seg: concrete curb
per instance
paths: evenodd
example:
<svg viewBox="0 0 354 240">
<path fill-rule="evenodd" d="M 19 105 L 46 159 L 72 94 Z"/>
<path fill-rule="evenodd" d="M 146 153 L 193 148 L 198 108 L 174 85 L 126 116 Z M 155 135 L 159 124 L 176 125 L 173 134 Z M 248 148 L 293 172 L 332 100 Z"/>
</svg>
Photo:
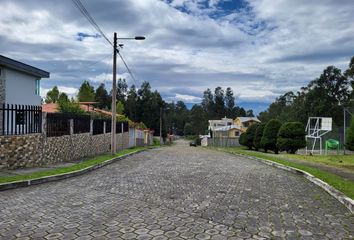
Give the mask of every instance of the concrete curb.
<svg viewBox="0 0 354 240">
<path fill-rule="evenodd" d="M 257 157 L 250 156 L 245 154 L 237 153 L 231 153 L 231 154 L 245 157 L 249 159 L 260 161 L 268 165 L 281 169 L 292 172 L 296 174 L 299 174 L 303 176 L 310 181 L 323 189 L 336 199 L 341 203 L 347 208 L 348 208 L 350 212 L 354 214 L 354 200 L 350 198 L 344 194 L 328 184 L 317 178 L 311 174 L 305 171 L 292 167 L 286 166 L 282 164 L 268 160 Z"/>
<path fill-rule="evenodd" d="M 92 171 L 118 161 L 126 158 L 135 154 L 151 149 L 152 148 L 148 148 L 146 149 L 138 150 L 134 152 L 126 154 L 125 155 L 109 159 L 101 163 L 78 170 L 67 173 L 60 174 L 43 177 L 34 179 L 18 181 L 0 184 L 0 191 L 2 191 L 19 188 L 22 187 L 27 187 L 33 185 L 41 184 L 65 179 L 81 175 Z"/>
</svg>

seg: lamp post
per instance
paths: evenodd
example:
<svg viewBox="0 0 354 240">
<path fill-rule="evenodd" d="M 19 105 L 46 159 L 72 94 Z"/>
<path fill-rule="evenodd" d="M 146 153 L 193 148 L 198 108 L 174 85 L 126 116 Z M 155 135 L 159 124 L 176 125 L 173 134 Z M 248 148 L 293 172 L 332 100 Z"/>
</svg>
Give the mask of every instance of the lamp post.
<svg viewBox="0 0 354 240">
<path fill-rule="evenodd" d="M 111 153 L 113 156 L 116 152 L 116 101 L 116 92 L 117 94 L 116 78 L 117 66 L 116 68 L 117 52 L 119 51 L 117 48 L 117 40 L 145 40 L 145 37 L 141 36 L 137 36 L 133 38 L 117 38 L 117 34 L 115 31 L 114 35 L 113 48 L 113 73 L 112 94 L 112 100 L 111 107 L 112 111 L 111 128 Z"/>
</svg>

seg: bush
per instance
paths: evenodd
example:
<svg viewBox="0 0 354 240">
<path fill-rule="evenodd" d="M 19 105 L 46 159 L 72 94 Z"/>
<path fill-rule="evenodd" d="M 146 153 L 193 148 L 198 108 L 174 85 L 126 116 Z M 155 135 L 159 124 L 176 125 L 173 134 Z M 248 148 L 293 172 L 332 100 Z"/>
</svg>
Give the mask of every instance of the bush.
<svg viewBox="0 0 354 240">
<path fill-rule="evenodd" d="M 246 146 L 246 133 L 242 133 L 239 138 L 239 144 L 243 146 Z"/>
<path fill-rule="evenodd" d="M 154 137 L 153 140 L 153 145 L 156 146 L 160 146 L 161 144 L 160 145 L 160 140 Z"/>
<path fill-rule="evenodd" d="M 354 151 L 354 117 L 351 122 L 350 128 L 349 129 L 347 133 L 346 140 L 346 146 L 349 150 Z"/>
<path fill-rule="evenodd" d="M 271 150 L 278 154 L 277 141 L 277 137 L 279 129 L 281 126 L 282 125 L 281 122 L 275 119 L 271 119 L 266 125 L 264 129 L 263 135 L 261 139 L 261 145 L 262 145 L 265 152 L 266 152 L 269 150 Z"/>
<path fill-rule="evenodd" d="M 278 133 L 277 142 L 277 148 L 281 151 L 285 151 L 294 155 L 296 151 L 301 148 L 306 147 L 305 132 L 305 128 L 303 124 L 299 122 L 287 122 L 289 123 L 284 123 L 280 128 Z"/>
<path fill-rule="evenodd" d="M 253 143 L 256 131 L 259 125 L 260 124 L 254 124 L 252 125 L 247 128 L 246 135 L 246 145 L 249 149 L 253 149 L 251 148 L 254 147 Z"/>
<path fill-rule="evenodd" d="M 264 129 L 266 125 L 267 124 L 259 124 L 256 130 L 253 142 L 253 145 L 256 151 L 258 151 L 258 149 L 262 148 L 261 141 L 261 137 L 262 139 Z"/>
</svg>

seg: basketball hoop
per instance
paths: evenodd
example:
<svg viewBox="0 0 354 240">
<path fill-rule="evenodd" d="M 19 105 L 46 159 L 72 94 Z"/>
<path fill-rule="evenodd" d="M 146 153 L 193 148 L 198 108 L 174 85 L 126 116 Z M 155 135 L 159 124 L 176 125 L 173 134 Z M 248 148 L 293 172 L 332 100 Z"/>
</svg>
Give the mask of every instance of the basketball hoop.
<svg viewBox="0 0 354 240">
<path fill-rule="evenodd" d="M 332 118 L 324 117 L 309 117 L 308 122 L 306 128 L 307 135 L 306 136 L 306 141 L 311 143 L 311 153 L 314 154 L 317 141 L 319 141 L 319 145 L 320 145 L 319 149 L 319 153 L 322 154 L 322 137 L 326 134 L 332 131 Z M 306 155 L 308 151 L 308 146 L 306 146 Z"/>
</svg>

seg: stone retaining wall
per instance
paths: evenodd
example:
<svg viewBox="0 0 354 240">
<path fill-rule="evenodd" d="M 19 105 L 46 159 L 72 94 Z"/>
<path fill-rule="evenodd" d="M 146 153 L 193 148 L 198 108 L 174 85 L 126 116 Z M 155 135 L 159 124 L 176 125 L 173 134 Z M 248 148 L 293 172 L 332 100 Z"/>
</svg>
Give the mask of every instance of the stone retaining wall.
<svg viewBox="0 0 354 240">
<path fill-rule="evenodd" d="M 81 134 L 76 134 L 57 137 L 51 137 L 47 138 L 42 134 L 36 134 L 12 136 L 0 136 L 0 168 L 14 169 L 19 168 L 41 166 L 64 162 L 68 162 L 78 160 L 87 157 L 108 153 L 110 149 L 111 134 L 92 135 L 89 133 L 85 133 Z M 129 133 L 122 133 L 120 134 L 116 134 L 117 140 L 117 149 L 118 151 L 129 147 Z"/>
<path fill-rule="evenodd" d="M 0 75 L 0 104 L 1 108 L 2 106 L 5 102 L 6 94 L 5 87 L 5 83 L 4 72 L 2 68 L 2 73 L 3 75 Z M 2 111 L 0 111 L 0 132 L 2 132 L 2 121 L 3 123 L 2 115 Z"/>
</svg>

